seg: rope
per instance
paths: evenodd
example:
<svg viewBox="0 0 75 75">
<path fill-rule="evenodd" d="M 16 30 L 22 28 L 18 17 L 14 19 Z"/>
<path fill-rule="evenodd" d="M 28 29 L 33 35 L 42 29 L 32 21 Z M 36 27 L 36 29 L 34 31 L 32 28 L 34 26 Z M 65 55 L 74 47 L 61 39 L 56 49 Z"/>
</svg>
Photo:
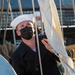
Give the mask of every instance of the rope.
<svg viewBox="0 0 75 75">
<path fill-rule="evenodd" d="M 63 39 L 64 37 L 63 27 L 63 23 L 62 14 L 62 3 L 61 5 L 62 1 L 63 0 L 59 0 L 60 2 L 59 1 L 60 5 L 60 19 L 61 23 L 60 21 L 62 33 L 63 35 Z"/>
<path fill-rule="evenodd" d="M 19 9 L 21 14 L 23 14 L 21 2 L 22 1 L 18 0 Z"/>
<path fill-rule="evenodd" d="M 11 15 L 11 19 L 13 20 L 12 7 L 11 9 L 10 1 L 9 3 L 9 7 Z M 16 46 L 16 43 L 15 32 L 13 28 L 13 35 L 14 43 Z M 7 0 L 7 1 L 8 1 L 9 0 Z"/>
<path fill-rule="evenodd" d="M 7 41 L 2 45 L 0 45 L 0 54 L 3 55 L 10 63 L 10 55 L 16 48 L 17 47 L 10 42 L 7 42 Z"/>
<path fill-rule="evenodd" d="M 74 0 L 72 0 L 73 9 L 74 13 L 74 18 L 75 16 L 75 9 Z"/>
<path fill-rule="evenodd" d="M 9 7 L 10 0 L 8 0 L 8 5 L 6 18 L 6 22 L 4 34 L 3 44 L 4 44 L 6 36 L 6 34 L 7 30 L 6 30 L 8 23 L 8 19 Z"/>
<path fill-rule="evenodd" d="M 39 45 L 39 40 L 38 36 L 37 25 L 35 25 L 36 33 L 36 37 L 37 43 L 38 53 L 39 59 L 40 69 L 41 75 L 43 75 L 42 65 L 41 61 L 41 57 Z M 35 12 L 34 0 L 32 0 L 33 12 Z M 34 20 L 36 23 L 35 14 L 34 16 Z"/>
<path fill-rule="evenodd" d="M 0 21 L 0 25 L 1 25 L 2 21 L 2 16 L 4 4 L 4 0 L 0 0 L 2 1 L 1 4 L 1 10 Z M 1 29 L 0 31 L 1 33 Z M 1 27 L 1 26 L 0 26 L 0 27 Z"/>
</svg>

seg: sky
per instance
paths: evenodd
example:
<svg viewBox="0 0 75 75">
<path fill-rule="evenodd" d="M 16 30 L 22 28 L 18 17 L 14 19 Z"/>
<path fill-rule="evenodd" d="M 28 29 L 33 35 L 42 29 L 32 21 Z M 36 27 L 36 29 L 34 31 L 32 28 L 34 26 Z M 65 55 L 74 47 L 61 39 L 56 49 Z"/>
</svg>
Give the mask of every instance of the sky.
<svg viewBox="0 0 75 75">
<path fill-rule="evenodd" d="M 32 0 L 20 0 L 23 8 L 32 8 Z M 62 2 L 62 7 L 72 7 L 72 0 L 60 0 L 62 1 L 61 4 Z M 19 8 L 18 1 L 19 0 L 10 0 L 10 2 L 12 9 L 14 8 L 18 9 Z M 7 9 L 7 0 L 4 0 L 4 8 Z M 37 0 L 34 0 L 35 7 L 39 7 Z M 56 6 L 59 7 L 59 0 L 55 0 Z M 3 0 L 0 0 L 0 9 L 1 7 L 1 1 Z M 75 0 L 74 0 L 74 4 L 75 2 Z"/>
</svg>

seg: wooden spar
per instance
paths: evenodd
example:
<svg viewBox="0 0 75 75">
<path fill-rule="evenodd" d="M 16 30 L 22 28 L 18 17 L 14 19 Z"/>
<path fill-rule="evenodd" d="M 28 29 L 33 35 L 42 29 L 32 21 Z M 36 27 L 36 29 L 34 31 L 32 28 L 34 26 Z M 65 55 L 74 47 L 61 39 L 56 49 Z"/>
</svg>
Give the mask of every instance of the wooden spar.
<svg viewBox="0 0 75 75">
<path fill-rule="evenodd" d="M 8 0 L 8 5 L 6 18 L 6 22 L 4 34 L 3 43 L 4 44 L 6 36 L 6 34 L 7 30 L 6 30 L 8 23 L 8 19 L 9 7 L 10 0 Z"/>
<path fill-rule="evenodd" d="M 75 9 L 74 0 L 72 0 L 73 9 L 74 13 L 74 18 L 75 16 Z"/>
<path fill-rule="evenodd" d="M 12 9 L 10 4 L 9 2 L 9 6 L 11 17 L 12 21 L 13 19 Z M 13 29 L 13 35 L 14 43 L 16 46 L 16 40 L 14 28 Z"/>
<path fill-rule="evenodd" d="M 42 65 L 41 61 L 41 57 L 39 45 L 39 40 L 38 36 L 37 25 L 35 25 L 36 33 L 37 46 L 38 50 L 38 55 L 39 59 L 40 69 L 41 75 L 43 75 Z M 32 0 L 33 12 L 34 14 L 35 11 L 34 0 Z M 36 23 L 35 14 L 34 16 L 34 20 Z"/>
<path fill-rule="evenodd" d="M 19 9 L 21 14 L 23 14 L 21 2 L 22 1 L 18 0 Z"/>
<path fill-rule="evenodd" d="M 2 1 L 1 4 L 1 10 L 0 21 L 0 28 L 1 26 L 2 20 L 2 16 L 4 5 L 4 0 L 0 0 Z M 0 31 L 1 33 L 1 29 Z"/>
</svg>

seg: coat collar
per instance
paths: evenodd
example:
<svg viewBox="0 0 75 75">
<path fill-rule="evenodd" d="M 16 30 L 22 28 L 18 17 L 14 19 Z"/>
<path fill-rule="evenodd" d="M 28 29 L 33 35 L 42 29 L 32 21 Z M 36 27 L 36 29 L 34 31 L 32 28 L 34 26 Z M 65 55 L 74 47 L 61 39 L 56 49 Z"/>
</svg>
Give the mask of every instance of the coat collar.
<svg viewBox="0 0 75 75">
<path fill-rule="evenodd" d="M 20 45 L 20 50 L 21 48 L 19 55 L 20 53 L 20 55 L 24 60 L 31 61 L 36 61 L 34 60 L 38 59 L 38 53 L 37 46 L 37 42 L 36 45 L 36 52 L 33 51 L 29 46 L 22 42 Z M 42 61 L 45 56 L 47 52 L 46 48 L 45 47 L 41 42 L 41 39 L 44 37 L 40 38 L 42 37 L 40 35 L 39 40 L 40 49 L 41 57 Z M 36 41 L 36 40 L 35 39 L 35 41 Z"/>
<path fill-rule="evenodd" d="M 21 43 L 19 47 L 21 48 L 18 48 L 22 50 L 18 50 L 21 52 L 19 52 L 20 56 L 21 57 L 25 60 L 30 61 L 35 61 L 36 56 L 36 52 L 33 51 L 29 46 L 22 42 Z"/>
</svg>

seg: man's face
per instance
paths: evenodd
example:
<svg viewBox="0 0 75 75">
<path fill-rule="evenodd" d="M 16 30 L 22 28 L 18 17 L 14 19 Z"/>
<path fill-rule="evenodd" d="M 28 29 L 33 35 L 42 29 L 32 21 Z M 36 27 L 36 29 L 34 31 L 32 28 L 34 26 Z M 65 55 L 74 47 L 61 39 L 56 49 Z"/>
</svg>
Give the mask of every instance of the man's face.
<svg viewBox="0 0 75 75">
<path fill-rule="evenodd" d="M 28 27 L 32 27 L 32 28 L 34 32 L 34 27 L 32 22 L 30 21 L 24 21 L 20 23 L 19 23 L 16 28 L 17 34 L 19 37 L 21 35 L 20 30 L 25 27 L 28 26 Z"/>
</svg>

